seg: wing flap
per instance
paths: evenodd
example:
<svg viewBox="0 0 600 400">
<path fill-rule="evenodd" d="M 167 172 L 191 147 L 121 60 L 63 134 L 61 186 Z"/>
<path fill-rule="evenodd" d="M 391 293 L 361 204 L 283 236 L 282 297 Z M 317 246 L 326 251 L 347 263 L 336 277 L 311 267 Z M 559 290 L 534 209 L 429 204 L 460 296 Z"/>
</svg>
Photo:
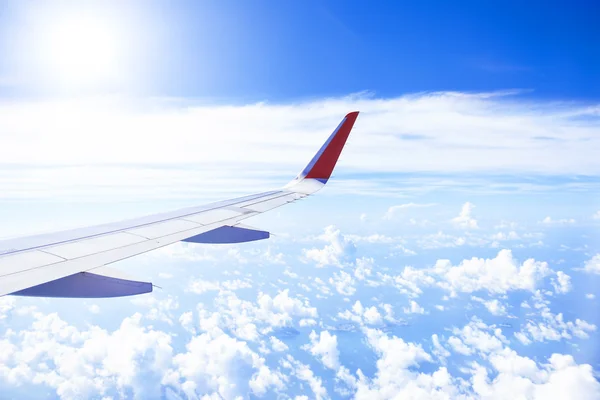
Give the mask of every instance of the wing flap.
<svg viewBox="0 0 600 400">
<path fill-rule="evenodd" d="M 148 282 L 138 281 L 128 277 L 118 271 L 105 267 L 95 269 L 90 272 L 81 272 L 12 293 L 13 295 L 22 296 L 45 297 L 74 298 L 101 298 L 127 296 L 152 292 L 152 283 Z"/>
<path fill-rule="evenodd" d="M 213 230 L 188 238 L 182 241 L 194 243 L 217 244 L 225 244 L 240 243 L 265 239 L 269 238 L 270 236 L 269 232 L 258 230 L 253 228 L 236 225 L 234 226 L 223 226 Z"/>
</svg>

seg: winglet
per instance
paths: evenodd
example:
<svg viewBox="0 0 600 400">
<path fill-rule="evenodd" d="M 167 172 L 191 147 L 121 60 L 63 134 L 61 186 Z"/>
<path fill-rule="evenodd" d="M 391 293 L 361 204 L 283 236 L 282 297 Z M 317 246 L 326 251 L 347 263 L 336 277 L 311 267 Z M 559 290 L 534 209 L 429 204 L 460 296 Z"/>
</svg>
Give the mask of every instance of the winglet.
<svg viewBox="0 0 600 400">
<path fill-rule="evenodd" d="M 314 179 L 324 184 L 328 181 L 349 135 L 358 116 L 359 112 L 355 111 L 347 114 L 338 126 L 309 163 L 297 177 L 296 181 L 307 179 Z"/>
</svg>

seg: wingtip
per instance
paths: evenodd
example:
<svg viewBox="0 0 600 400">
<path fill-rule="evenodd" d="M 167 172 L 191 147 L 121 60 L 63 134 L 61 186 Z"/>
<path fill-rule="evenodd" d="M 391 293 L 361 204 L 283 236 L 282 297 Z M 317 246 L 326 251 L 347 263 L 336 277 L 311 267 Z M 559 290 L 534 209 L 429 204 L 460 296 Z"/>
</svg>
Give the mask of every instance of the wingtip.
<svg viewBox="0 0 600 400">
<path fill-rule="evenodd" d="M 324 184 L 329 179 L 349 135 L 359 114 L 358 110 L 348 113 L 321 148 L 302 172 L 296 179 L 315 179 Z"/>
</svg>

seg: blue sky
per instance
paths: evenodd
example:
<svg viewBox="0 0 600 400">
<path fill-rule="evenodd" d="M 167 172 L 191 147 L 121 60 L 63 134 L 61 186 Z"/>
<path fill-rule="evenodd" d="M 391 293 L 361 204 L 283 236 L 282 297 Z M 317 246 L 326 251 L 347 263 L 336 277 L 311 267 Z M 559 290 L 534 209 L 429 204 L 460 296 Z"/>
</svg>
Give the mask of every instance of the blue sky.
<svg viewBox="0 0 600 400">
<path fill-rule="evenodd" d="M 118 269 L 162 287 L 151 294 L 131 298 L 74 300 L 0 297 L 0 392 L 10 398 L 323 399 L 463 398 L 488 399 L 600 398 L 598 345 L 600 265 L 599 227 L 600 69 L 598 6 L 592 2 L 378 2 L 308 1 L 196 2 L 0 2 L 0 238 L 114 221 L 282 187 L 300 171 L 347 112 L 362 111 L 332 178 L 318 195 L 247 221 L 274 234 L 268 241 L 224 246 L 177 244 L 115 264 Z"/>
<path fill-rule="evenodd" d="M 597 98 L 600 85 L 595 73 L 599 69 L 600 55 L 596 45 L 600 30 L 594 19 L 599 6 L 592 1 L 538 3 L 509 1 L 500 5 L 488 2 L 379 2 L 377 6 L 362 2 L 328 1 L 308 1 L 300 3 L 263 1 L 243 2 L 205 2 L 183 1 L 168 5 L 163 2 L 129 2 L 125 5 L 110 1 L 80 5 L 75 2 L 58 2 L 52 7 L 37 7 L 90 12 L 110 18 L 128 33 L 119 39 L 126 49 L 119 60 L 143 78 L 143 82 L 131 78 L 128 85 L 115 85 L 109 90 L 138 92 L 156 96 L 207 98 L 228 102 L 259 101 L 284 101 L 325 96 L 337 96 L 368 90 L 384 97 L 419 91 L 485 91 L 515 88 L 534 90 L 534 97 L 564 98 L 593 100 Z M 37 21 L 28 10 L 34 8 L 35 1 L 27 7 L 20 2 L 3 2 L 1 17 L 4 35 L 3 50 L 18 43 L 19 29 L 33 28 Z M 2 57 L 0 72 L 9 76 L 14 73 L 14 57 Z M 19 93 L 18 88 L 4 88 L 11 94 Z M 29 89 L 32 93 L 41 90 L 35 86 Z"/>
</svg>

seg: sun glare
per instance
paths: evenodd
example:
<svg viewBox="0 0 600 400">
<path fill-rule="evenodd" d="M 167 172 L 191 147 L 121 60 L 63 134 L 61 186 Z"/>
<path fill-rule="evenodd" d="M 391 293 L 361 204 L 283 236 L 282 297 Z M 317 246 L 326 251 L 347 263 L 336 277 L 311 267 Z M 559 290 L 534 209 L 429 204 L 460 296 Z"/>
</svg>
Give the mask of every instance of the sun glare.
<svg viewBox="0 0 600 400">
<path fill-rule="evenodd" d="M 81 17 L 58 21 L 48 27 L 47 35 L 43 39 L 44 59 L 50 79 L 57 79 L 61 85 L 74 86 L 102 84 L 109 81 L 117 75 L 119 52 L 116 28 L 99 19 Z"/>
</svg>

